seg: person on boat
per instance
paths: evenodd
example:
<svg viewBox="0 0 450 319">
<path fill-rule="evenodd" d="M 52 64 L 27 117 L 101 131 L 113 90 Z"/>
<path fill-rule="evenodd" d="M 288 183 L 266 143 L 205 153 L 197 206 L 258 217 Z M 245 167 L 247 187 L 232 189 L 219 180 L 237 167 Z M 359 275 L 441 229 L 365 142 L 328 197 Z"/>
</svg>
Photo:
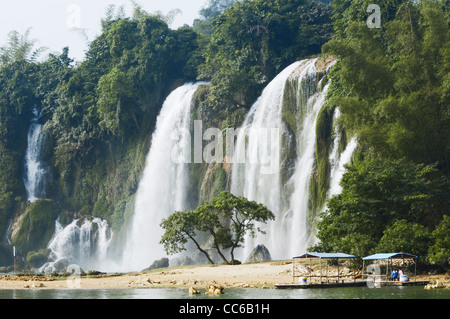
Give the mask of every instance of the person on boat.
<svg viewBox="0 0 450 319">
<path fill-rule="evenodd" d="M 399 273 L 397 269 L 394 269 L 392 273 L 392 281 L 394 281 L 398 280 Z"/>
<path fill-rule="evenodd" d="M 404 274 L 403 269 L 400 269 L 399 272 L 398 280 L 400 280 Z"/>
</svg>

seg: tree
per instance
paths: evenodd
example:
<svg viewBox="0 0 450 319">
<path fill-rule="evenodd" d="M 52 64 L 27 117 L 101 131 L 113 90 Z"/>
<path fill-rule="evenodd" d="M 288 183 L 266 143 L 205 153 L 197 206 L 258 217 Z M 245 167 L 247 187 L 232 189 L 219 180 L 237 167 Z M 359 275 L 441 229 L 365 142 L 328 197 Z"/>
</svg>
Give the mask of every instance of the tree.
<svg viewBox="0 0 450 319">
<path fill-rule="evenodd" d="M 234 250 L 243 244 L 247 233 L 254 237 L 257 232 L 263 232 L 260 228 L 256 226 L 256 223 L 264 223 L 275 218 L 272 212 L 263 205 L 239 196 L 235 196 L 228 191 L 224 191 L 210 201 L 198 207 L 194 211 L 176 212 L 170 215 L 166 220 L 164 218 L 160 226 L 166 230 L 161 240 L 167 253 L 172 254 L 185 250 L 184 246 L 189 239 L 193 241 L 197 247 L 207 258 L 211 263 L 212 260 L 206 250 L 202 249 L 196 237 L 198 231 L 211 235 L 213 247 L 226 264 L 235 264 Z M 230 262 L 225 255 L 223 249 L 230 249 Z"/>
<path fill-rule="evenodd" d="M 232 6 L 236 0 L 209 0 L 208 5 L 201 8 L 199 13 L 203 19 L 195 19 L 193 23 L 193 28 L 196 32 L 205 36 L 211 36 L 213 31 L 212 26 L 212 21 L 218 16 L 223 13 L 223 11 Z"/>
<path fill-rule="evenodd" d="M 378 242 L 382 239 L 386 232 L 397 220 L 404 220 L 408 223 L 424 227 L 429 231 L 435 229 L 442 219 L 445 207 L 449 207 L 448 181 L 442 179 L 435 166 L 416 165 L 404 160 L 389 161 L 382 159 L 366 158 L 362 160 L 357 160 L 349 166 L 341 181 L 342 193 L 332 197 L 327 204 L 328 209 L 321 214 L 321 219 L 318 223 L 318 238 L 321 242 L 314 249 L 325 251 L 342 251 L 355 254 L 357 249 L 360 255 L 372 253 L 377 247 Z M 354 243 L 359 243 L 355 247 Z"/>
<path fill-rule="evenodd" d="M 398 220 L 388 227 L 386 229 L 377 247 L 377 251 L 392 252 L 407 252 L 421 257 L 418 261 L 425 262 L 426 258 L 422 258 L 427 255 L 427 251 L 431 240 L 430 232 L 423 226 L 416 223 L 411 223 L 404 220 Z"/>
<path fill-rule="evenodd" d="M 211 264 L 215 264 L 214 263 L 207 251 L 201 248 L 200 243 L 196 239 L 195 215 L 193 211 L 190 210 L 186 211 L 177 211 L 173 213 L 166 219 L 161 222 L 161 227 L 166 230 L 160 241 L 164 246 L 165 251 L 169 254 L 174 254 L 185 250 L 184 246 L 188 241 L 189 239 L 193 241 L 196 246 L 206 257 Z"/>
<path fill-rule="evenodd" d="M 38 42 L 34 39 L 30 39 L 30 30 L 32 29 L 27 29 L 25 33 L 22 35 L 17 31 L 14 30 L 8 33 L 8 42 L 6 46 L 0 47 L 0 65 L 5 64 L 16 61 L 29 61 L 34 62 L 41 53 L 48 49 L 45 47 L 40 47 L 34 50 L 35 44 Z"/>
<path fill-rule="evenodd" d="M 101 77 L 98 83 L 98 97 L 99 95 L 98 105 L 99 115 L 101 119 L 100 126 L 104 127 L 114 133 L 119 132 L 123 133 L 122 123 L 124 116 L 126 119 L 129 115 L 127 108 L 127 99 L 131 99 L 134 93 L 132 85 L 124 72 L 122 72 L 117 68 L 113 68 L 111 72 Z"/>
<path fill-rule="evenodd" d="M 446 215 L 436 229 L 431 234 L 434 244 L 429 248 L 428 253 L 428 258 L 431 263 L 441 265 L 445 267 L 449 267 L 450 263 L 450 217 Z"/>
</svg>

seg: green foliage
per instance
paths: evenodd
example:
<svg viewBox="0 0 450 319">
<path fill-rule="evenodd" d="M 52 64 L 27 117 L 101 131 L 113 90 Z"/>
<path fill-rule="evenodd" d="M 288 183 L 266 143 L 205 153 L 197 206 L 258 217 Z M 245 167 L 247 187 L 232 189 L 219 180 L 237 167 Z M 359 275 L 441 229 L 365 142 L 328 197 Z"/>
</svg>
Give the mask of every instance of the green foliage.
<svg viewBox="0 0 450 319">
<path fill-rule="evenodd" d="M 98 94 L 99 98 L 97 104 L 100 120 L 99 125 L 114 133 L 122 129 L 119 125 L 124 122 L 123 118 L 128 114 L 122 109 L 127 103 L 127 99 L 131 99 L 133 95 L 133 88 L 125 73 L 120 71 L 118 68 L 113 68 L 109 73 L 101 77 L 98 83 Z"/>
<path fill-rule="evenodd" d="M 16 207 L 14 198 L 25 195 L 25 189 L 23 184 L 22 175 L 23 170 L 22 163 L 26 148 L 28 127 L 32 116 L 32 110 L 34 105 L 39 105 L 38 88 L 45 88 L 38 75 L 40 69 L 39 65 L 22 60 L 18 61 L 12 61 L 6 64 L 0 66 L 0 182 L 0 232 L 4 233 L 8 224 L 8 220 L 13 217 Z"/>
<path fill-rule="evenodd" d="M 188 241 L 190 239 L 197 243 L 195 239 L 196 235 L 195 219 L 193 211 L 176 211 L 170 215 L 167 219 L 163 219 L 161 223 L 161 227 L 166 230 L 161 239 L 161 242 L 164 246 L 165 251 L 169 254 L 175 254 L 185 250 L 184 246 Z"/>
<path fill-rule="evenodd" d="M 258 0 L 252 1 L 237 2 L 231 7 L 226 10 L 213 21 L 213 32 L 209 43 L 204 51 L 205 63 L 200 66 L 200 77 L 211 80 L 211 93 L 208 100 L 210 107 L 218 108 L 226 106 L 230 109 L 243 106 L 248 107 L 252 104 L 264 86 L 280 71 L 286 66 L 300 58 L 320 52 L 320 46 L 331 37 L 330 7 L 319 3 L 308 3 L 302 0 L 284 0 L 278 1 Z"/>
<path fill-rule="evenodd" d="M 444 210 L 449 204 L 449 182 L 440 176 L 435 166 L 416 165 L 404 160 L 387 161 L 383 159 L 375 159 L 367 158 L 348 167 L 341 181 L 342 193 L 331 198 L 328 202 L 328 209 L 322 214 L 322 218 L 318 224 L 318 237 L 321 242 L 316 248 L 325 251 L 343 251 L 353 254 L 357 252 L 361 255 L 368 255 L 376 250 L 378 242 L 386 235 L 385 241 L 387 246 L 389 238 L 399 234 L 398 229 L 403 224 L 394 226 L 396 221 L 403 220 L 408 223 L 420 226 L 420 231 L 423 227 L 429 231 L 435 229 L 442 219 Z M 422 246 L 421 251 L 422 257 L 425 252 Z"/>
<path fill-rule="evenodd" d="M 392 252 L 407 252 L 419 256 L 426 256 L 431 239 L 430 232 L 423 226 L 416 223 L 411 223 L 404 220 L 395 221 L 391 226 L 386 228 L 382 237 L 377 247 L 377 251 Z M 419 261 L 423 263 L 425 259 L 420 257 Z"/>
<path fill-rule="evenodd" d="M 326 199 L 327 194 L 329 187 L 330 173 L 330 169 L 329 157 L 331 148 L 332 138 L 334 137 L 332 132 L 333 126 L 333 115 L 335 110 L 331 107 L 325 106 L 320 111 L 317 118 L 316 129 L 316 139 L 315 156 L 316 160 L 315 165 L 315 169 L 317 173 L 311 184 L 310 196 L 312 204 L 314 210 L 322 208 Z"/>
<path fill-rule="evenodd" d="M 46 246 L 54 232 L 55 228 L 55 221 L 58 215 L 59 210 L 55 202 L 50 199 L 42 199 L 31 204 L 29 209 L 24 215 L 20 224 L 20 228 L 15 238 L 13 238 L 13 244 L 16 245 L 20 255 L 25 256 L 30 251 L 34 251 Z"/>
<path fill-rule="evenodd" d="M 327 251 L 341 251 L 361 255 L 388 250 L 405 251 L 417 254 L 432 263 L 442 264 L 446 259 L 446 243 L 448 235 L 443 229 L 450 204 L 449 200 L 450 144 L 449 92 L 448 77 L 450 64 L 448 49 L 450 42 L 449 15 L 445 1 L 422 1 L 418 3 L 411 1 L 340 1 L 335 1 L 333 23 L 337 34 L 323 48 L 323 52 L 337 57 L 338 61 L 330 76 L 329 104 L 340 107 L 342 128 L 358 135 L 358 141 L 363 150 L 361 158 L 348 168 L 341 182 L 343 192 L 329 200 L 328 208 L 318 226 L 321 243 L 315 248 Z M 381 10 L 382 28 L 369 29 L 366 24 L 368 15 L 365 11 L 369 3 L 380 4 Z"/>
<path fill-rule="evenodd" d="M 195 19 L 193 25 L 193 29 L 198 33 L 207 36 L 211 36 L 213 32 L 212 22 L 216 18 L 225 10 L 233 5 L 237 0 L 209 0 L 208 5 L 201 8 L 199 12 L 203 19 Z"/>
<path fill-rule="evenodd" d="M 29 264 L 33 267 L 39 267 L 43 265 L 48 259 L 49 251 L 48 249 L 41 249 L 37 251 L 30 251 L 26 256 L 26 262 Z"/>
<path fill-rule="evenodd" d="M 27 29 L 23 35 L 18 32 L 14 30 L 8 33 L 8 43 L 6 46 L 0 47 L 0 65 L 2 65 L 13 62 L 18 61 L 36 61 L 37 57 L 47 48 L 41 47 L 34 49 L 37 42 L 38 41 L 34 39 L 30 39 L 30 33 L 31 29 Z"/>
<path fill-rule="evenodd" d="M 433 264 L 437 264 L 446 267 L 450 266 L 450 220 L 449 216 L 445 215 L 441 222 L 431 234 L 434 244 L 429 247 L 428 254 L 429 261 Z"/>
<path fill-rule="evenodd" d="M 172 31 L 166 22 L 168 18 L 158 14 L 148 14 L 136 5 L 132 18 L 127 18 L 120 8 L 111 7 L 102 21 L 103 32 L 90 45 L 84 60 L 78 65 L 62 69 L 59 84 L 46 95 L 48 108 L 45 129 L 49 134 L 49 139 L 53 153 L 49 162 L 54 169 L 53 191 L 47 194 L 60 197 L 68 209 L 73 211 L 94 209 L 96 213 L 110 221 L 121 220 L 123 212 L 116 211 L 115 206 L 119 203 L 128 200 L 131 191 L 136 188 L 138 176 L 144 164 L 144 158 L 157 115 L 164 99 L 173 88 L 181 83 L 195 79 L 197 75 L 197 66 L 202 59 L 200 53 L 201 39 L 191 28 L 185 27 Z"/>
<path fill-rule="evenodd" d="M 185 249 L 184 246 L 188 241 L 188 239 L 192 240 L 209 261 L 213 263 L 209 255 L 200 245 L 196 238 L 197 232 L 210 234 L 213 242 L 213 247 L 227 264 L 235 264 L 234 249 L 241 246 L 247 233 L 254 237 L 257 232 L 262 232 L 260 228 L 255 226 L 255 222 L 264 223 L 275 218 L 272 212 L 267 209 L 264 205 L 248 200 L 243 197 L 235 196 L 228 192 L 224 191 L 210 201 L 198 206 L 195 211 L 175 212 L 161 222 L 161 227 L 166 230 L 161 240 L 165 248 L 166 252 L 171 254 L 179 252 Z M 230 249 L 231 262 L 227 259 L 221 249 Z"/>
<path fill-rule="evenodd" d="M 406 157 L 418 163 L 430 164 L 437 161 L 442 169 L 448 172 L 450 165 L 449 158 L 449 104 L 448 77 L 449 71 L 448 49 L 450 38 L 448 22 L 438 1 L 422 1 L 417 6 L 407 1 L 398 6 L 396 19 L 383 23 L 382 29 L 369 29 L 363 22 L 349 21 L 345 31 L 345 37 L 337 37 L 323 46 L 324 52 L 333 54 L 339 58 L 339 70 L 332 79 L 333 91 L 331 98 L 334 104 L 340 107 L 346 128 L 357 131 L 360 142 L 369 144 L 377 154 L 392 158 Z"/>
</svg>

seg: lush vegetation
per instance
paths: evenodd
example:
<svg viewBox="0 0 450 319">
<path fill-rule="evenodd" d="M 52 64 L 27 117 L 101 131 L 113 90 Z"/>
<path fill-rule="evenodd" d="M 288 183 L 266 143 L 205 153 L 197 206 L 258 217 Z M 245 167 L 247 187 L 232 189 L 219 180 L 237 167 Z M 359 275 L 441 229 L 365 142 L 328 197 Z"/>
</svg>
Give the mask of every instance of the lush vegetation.
<svg viewBox="0 0 450 319">
<path fill-rule="evenodd" d="M 342 182 L 343 192 L 331 199 L 317 226 L 320 243 L 312 249 L 323 251 L 340 251 L 362 256 L 374 252 L 400 250 L 420 255 L 423 262 L 448 267 L 450 255 L 449 231 L 450 69 L 450 1 L 374 0 L 342 0 L 326 1 L 288 0 L 209 0 L 200 12 L 202 17 L 190 25 L 173 30 L 169 26 L 173 14 L 147 13 L 136 4 L 132 16 L 126 16 L 120 8 L 110 7 L 101 23 L 103 32 L 89 44 L 84 60 L 75 64 L 67 47 L 42 59 L 45 48 L 36 48 L 29 31 L 22 35 L 12 30 L 6 44 L 0 48 L 0 233 L 4 235 L 11 224 L 15 231 L 13 240 L 20 254 L 32 265 L 45 258 L 45 243 L 50 235 L 47 230 L 40 232 L 34 228 L 51 228 L 57 215 L 64 224 L 75 217 L 96 216 L 106 219 L 112 226 L 119 241 L 133 207 L 134 197 L 158 113 L 165 97 L 176 87 L 188 81 L 207 80 L 211 85 L 201 87 L 195 98 L 195 115 L 217 127 L 237 126 L 265 85 L 280 71 L 294 61 L 323 53 L 337 57 L 338 61 L 329 76 L 332 80 L 327 104 L 318 122 L 318 138 L 328 138 L 331 133 L 325 122 L 330 119 L 334 108 L 339 107 L 342 114 L 340 123 L 346 135 L 358 135 L 359 149 Z M 220 255 L 225 247 L 233 250 L 241 245 L 244 233 L 256 231 L 252 221 L 270 219 L 270 214 L 246 216 L 244 224 L 222 224 L 220 217 L 235 218 L 234 204 L 244 205 L 244 199 L 238 200 L 225 193 L 217 196 L 227 185 L 226 167 L 213 167 L 209 180 L 203 180 L 208 170 L 204 165 L 191 167 L 192 186 L 190 202 L 198 209 L 175 213 L 162 223 L 168 235 L 163 239 L 168 252 L 179 251 L 192 233 L 209 233 L 215 241 L 214 248 Z M 23 163 L 27 140 L 27 132 L 34 108 L 42 111 L 46 136 L 44 156 L 52 171 L 46 185 L 48 200 L 28 204 L 23 183 Z M 379 4 L 381 9 L 381 28 L 370 28 L 366 25 L 368 4 Z M 327 166 L 318 163 L 319 197 L 316 201 L 322 205 Z M 3 235 L 0 244 L 0 265 L 10 264 L 10 247 Z M 297 124 L 286 111 L 283 115 L 291 128 Z M 325 156 L 323 149 L 317 150 L 317 156 Z M 225 209 L 215 209 L 221 205 L 232 205 Z"/>
<path fill-rule="evenodd" d="M 448 1 L 422 1 L 418 4 L 412 1 L 380 1 L 382 28 L 368 28 L 366 24 L 367 14 L 365 10 L 368 4 L 378 1 L 342 1 L 335 1 L 334 24 L 336 33 L 332 40 L 323 46 L 323 51 L 335 55 L 338 59 L 338 63 L 331 76 L 333 82 L 328 103 L 341 109 L 343 126 L 358 136 L 361 149 L 342 181 L 343 193 L 331 199 L 318 227 L 321 243 L 313 249 L 328 251 L 342 251 L 362 256 L 371 253 L 389 251 L 406 251 L 419 255 L 422 263 L 428 262 L 448 266 L 450 260 L 448 240 L 440 237 L 447 223 L 450 205 L 449 181 L 450 157 L 450 97 L 449 74 L 450 22 Z"/>
<path fill-rule="evenodd" d="M 69 57 L 69 48 L 64 48 L 61 54 L 51 54 L 45 59 L 36 59 L 45 48 L 35 49 L 34 40 L 30 39 L 29 32 L 23 35 L 11 31 L 9 41 L 0 51 L 0 150 L 1 187 L 0 192 L 0 232 L 5 235 L 9 222 L 24 213 L 28 204 L 22 179 L 28 127 L 35 108 L 43 112 L 42 120 L 46 134 L 44 155 L 51 168 L 51 176 L 47 182 L 47 196 L 57 202 L 59 211 L 67 222 L 73 217 L 94 215 L 107 219 L 117 231 L 123 223 L 135 191 L 156 117 L 164 99 L 175 86 L 188 81 L 194 81 L 197 76 L 196 66 L 203 60 L 200 53 L 200 36 L 189 27 L 172 30 L 167 24 L 168 17 L 148 13 L 136 6 L 132 17 L 125 17 L 120 11 L 111 7 L 102 21 L 102 33 L 90 44 L 84 60 L 76 64 Z M 16 239 L 19 253 L 23 256 L 29 251 L 39 248 L 18 244 L 28 232 L 22 220 Z M 47 214 L 50 224 L 49 229 L 53 233 L 55 216 Z M 2 243 L 6 250 L 11 250 L 6 243 Z M 43 248 L 46 243 L 40 243 Z"/>
<path fill-rule="evenodd" d="M 35 211 L 28 202 L 23 183 L 24 156 L 27 142 L 27 130 L 35 108 L 43 112 L 41 120 L 46 134 L 44 156 L 51 170 L 47 183 L 46 197 L 53 200 L 62 223 L 68 223 L 73 218 L 96 216 L 106 219 L 112 225 L 118 241 L 133 209 L 134 196 L 143 167 L 157 116 L 164 99 L 174 88 L 188 81 L 207 80 L 211 83 L 197 104 L 203 120 L 217 121 L 212 125 L 237 125 L 255 97 L 267 82 L 282 68 L 300 58 L 320 53 L 321 45 L 332 37 L 331 7 L 323 3 L 302 0 L 256 1 L 209 0 L 201 10 L 202 19 L 194 21 L 193 26 L 186 26 L 173 30 L 168 25 L 177 12 L 166 14 L 146 12 L 132 0 L 134 10 L 131 16 L 126 16 L 122 7 L 110 6 L 101 22 L 102 33 L 90 43 L 84 59 L 76 64 L 70 57 L 70 48 L 44 56 L 46 48 L 36 47 L 36 41 L 30 37 L 30 30 L 22 35 L 15 31 L 10 32 L 8 41 L 0 50 L 0 233 L 5 234 L 11 221 L 14 232 L 13 243 L 18 245 L 18 253 L 23 256 L 30 252 L 30 261 L 42 258 L 41 247 L 27 245 L 24 240 L 37 223 L 25 224 L 20 217 Z M 191 201 L 194 205 L 199 203 L 199 198 L 210 199 L 222 191 L 226 181 L 223 169 L 217 168 L 218 181 L 210 181 L 204 185 L 216 185 L 212 191 L 197 189 L 192 192 Z M 10 247 L 4 235 L 0 247 L 0 264 L 9 263 Z M 193 174 L 200 175 L 206 170 L 200 166 Z M 54 222 L 54 209 L 46 217 Z M 201 176 L 195 176 L 198 186 L 202 185 Z"/>
<path fill-rule="evenodd" d="M 210 201 L 199 206 L 194 210 L 175 212 L 162 221 L 161 225 L 165 232 L 161 240 L 167 253 L 172 254 L 185 250 L 185 245 L 189 240 L 193 242 L 199 251 L 204 254 L 210 263 L 215 264 L 209 252 L 209 248 L 202 247 L 198 239 L 198 235 L 202 233 L 206 233 L 212 237 L 212 247 L 226 264 L 234 264 L 238 261 L 234 259 L 234 250 L 239 247 L 244 243 L 247 232 L 253 238 L 257 232 L 263 232 L 260 228 L 256 226 L 256 223 L 265 223 L 270 220 L 274 219 L 274 214 L 263 205 L 247 199 L 243 197 L 235 196 L 228 191 L 224 191 Z M 231 261 L 225 256 L 224 249 L 229 249 Z"/>
<path fill-rule="evenodd" d="M 321 3 L 296 0 L 269 1 L 264 0 L 245 1 L 237 2 L 222 14 L 212 21 L 213 32 L 204 52 L 205 62 L 200 67 L 200 76 L 211 80 L 211 92 L 206 103 L 216 114 L 220 114 L 219 110 L 225 108 L 230 110 L 234 108 L 245 107 L 249 108 L 264 87 L 274 76 L 292 62 L 319 53 L 322 45 L 332 36 L 331 13 L 331 7 Z"/>
</svg>

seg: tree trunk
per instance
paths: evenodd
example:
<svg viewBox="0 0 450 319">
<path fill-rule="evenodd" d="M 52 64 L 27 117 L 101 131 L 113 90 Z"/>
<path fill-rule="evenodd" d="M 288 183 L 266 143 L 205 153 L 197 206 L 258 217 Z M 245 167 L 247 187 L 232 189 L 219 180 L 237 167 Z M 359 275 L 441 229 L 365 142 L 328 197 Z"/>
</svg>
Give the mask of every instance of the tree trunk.
<svg viewBox="0 0 450 319">
<path fill-rule="evenodd" d="M 200 251 L 201 252 L 205 255 L 208 260 L 210 264 L 215 264 L 214 262 L 206 251 L 202 249 L 198 243 L 192 236 L 188 234 L 188 235 L 190 238 L 195 244 Z"/>
<path fill-rule="evenodd" d="M 213 237 L 214 241 L 214 246 L 216 249 L 218 253 L 224 261 L 226 264 L 230 264 L 230 263 L 222 253 L 216 240 L 215 234 L 212 230 L 211 233 Z"/>
</svg>

